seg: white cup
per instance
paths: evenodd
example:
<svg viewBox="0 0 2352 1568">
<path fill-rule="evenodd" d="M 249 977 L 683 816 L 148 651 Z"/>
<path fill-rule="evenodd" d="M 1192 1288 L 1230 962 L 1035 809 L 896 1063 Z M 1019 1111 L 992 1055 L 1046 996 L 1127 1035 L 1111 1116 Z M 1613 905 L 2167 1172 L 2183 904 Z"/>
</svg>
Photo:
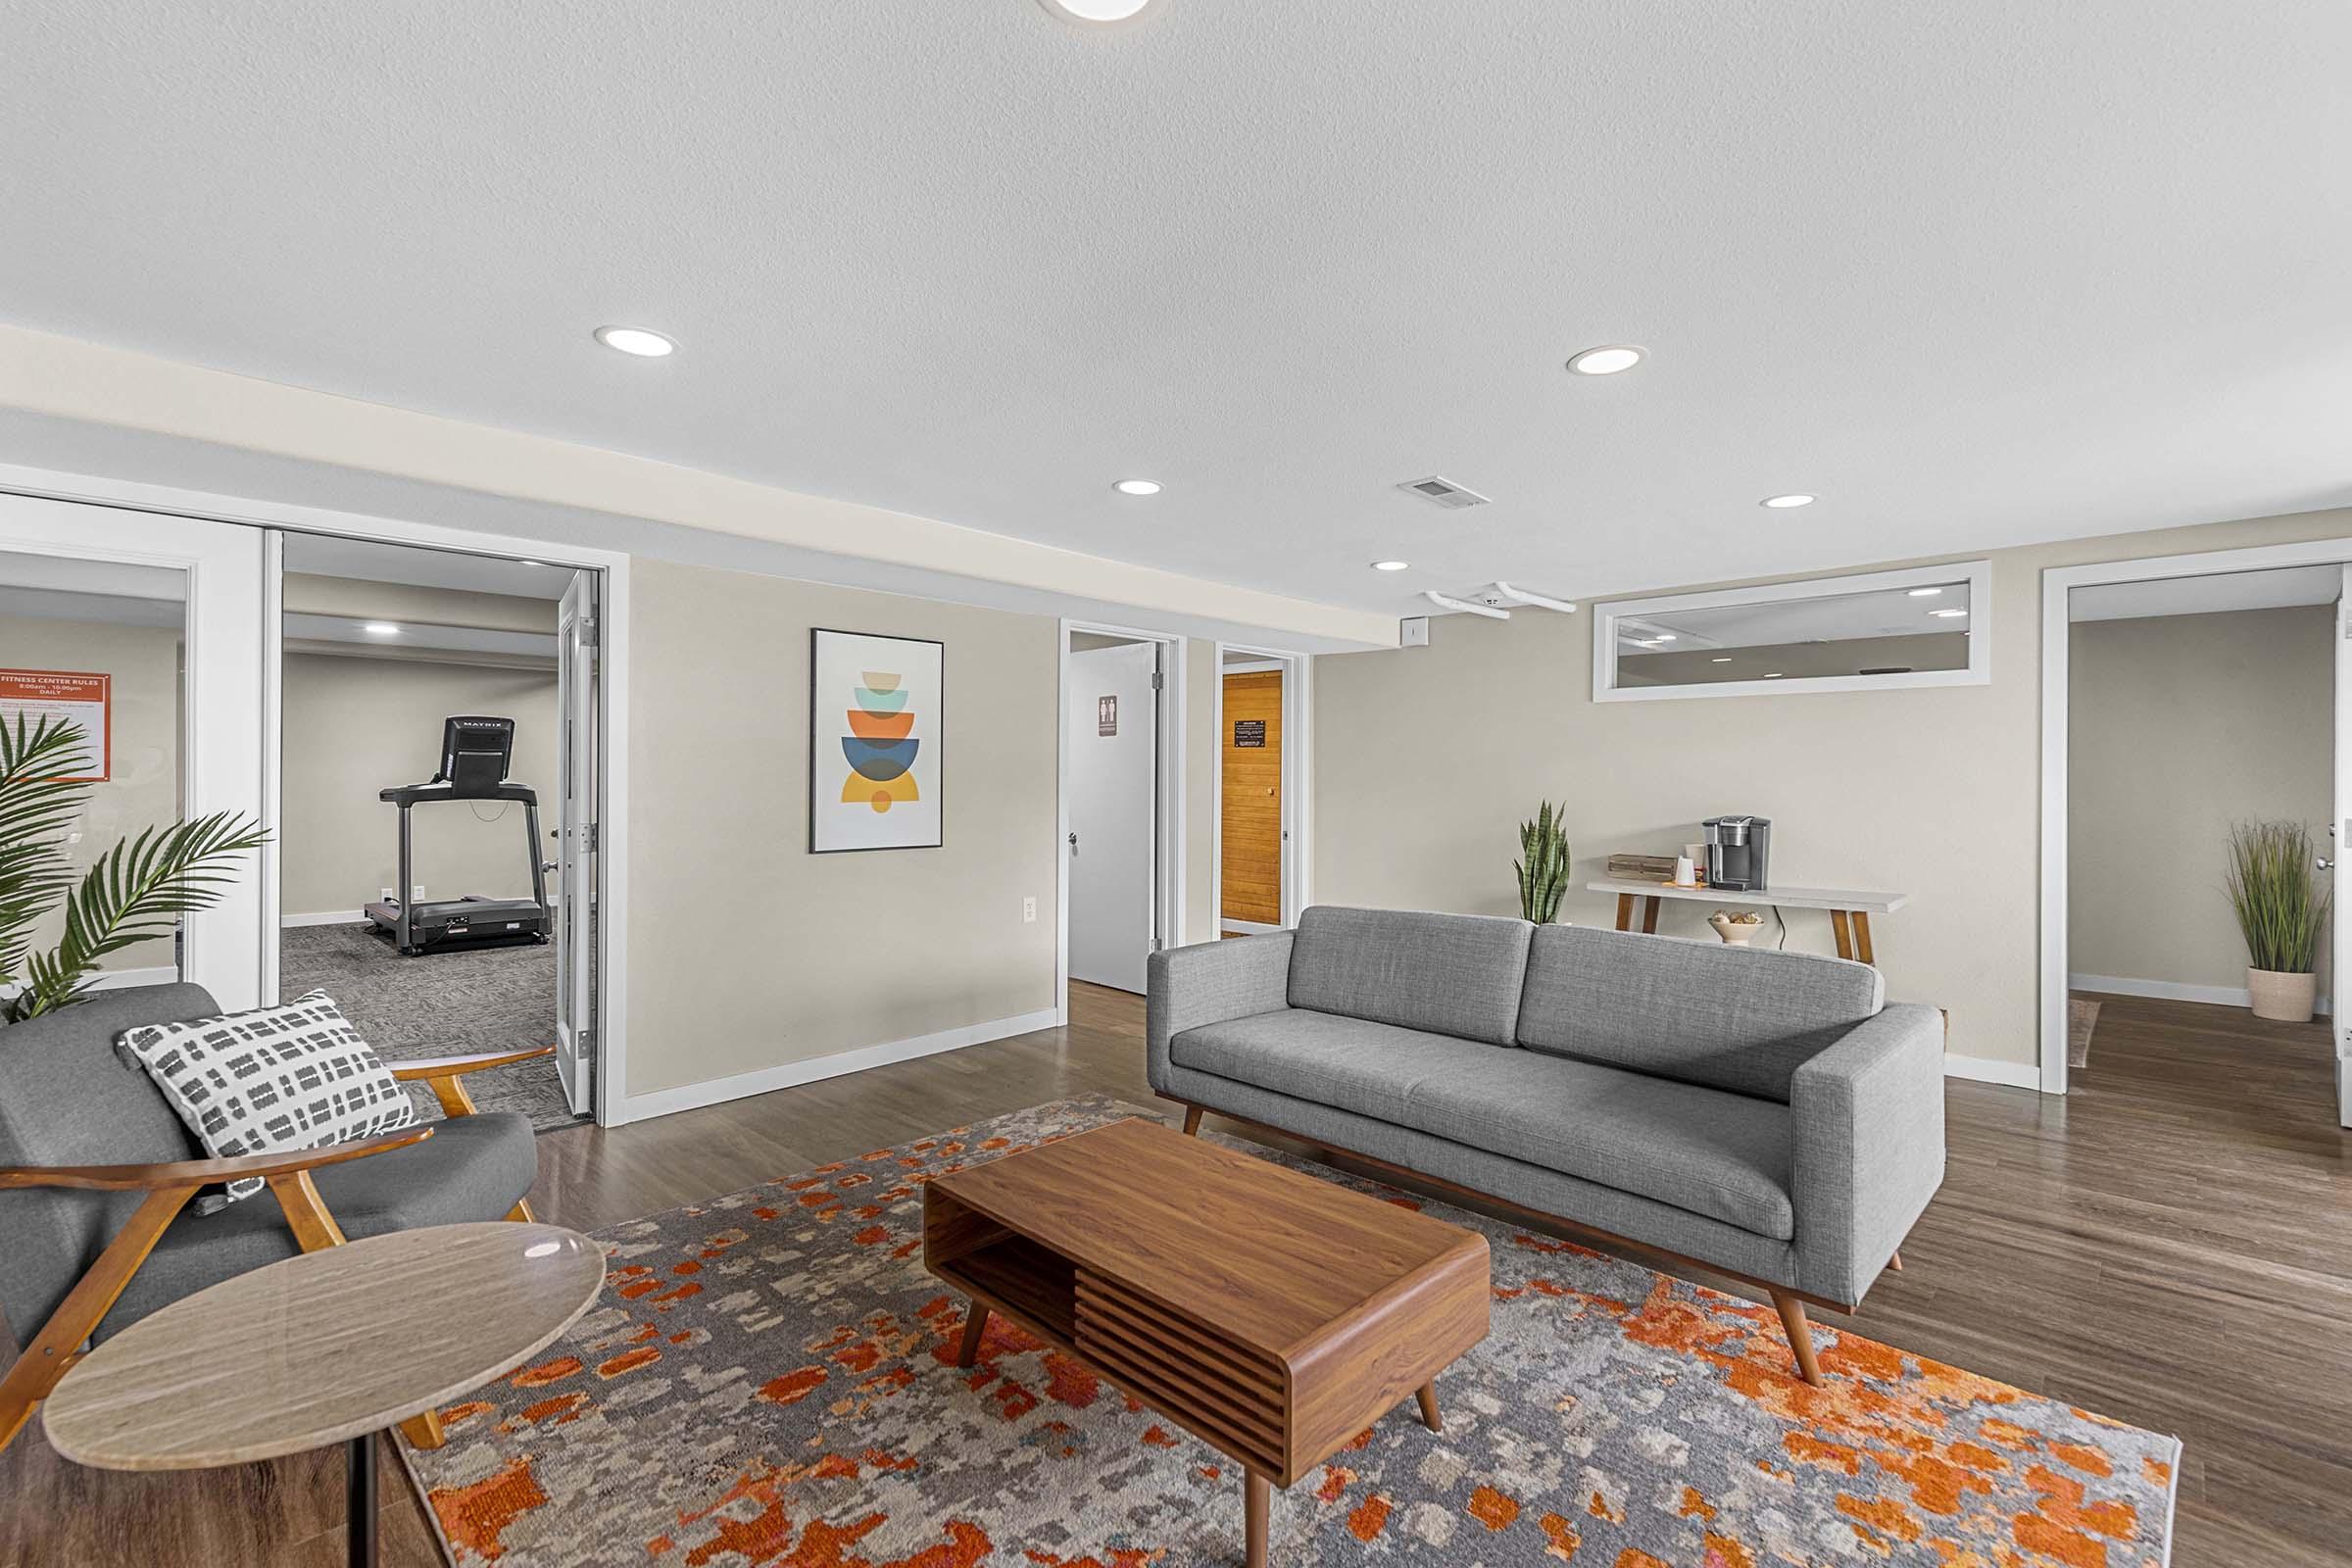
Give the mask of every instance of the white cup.
<svg viewBox="0 0 2352 1568">
<path fill-rule="evenodd" d="M 1687 854 L 1677 858 L 1674 875 L 1675 884 L 1687 886 L 1695 881 L 1695 868 L 1691 858 Z"/>
</svg>

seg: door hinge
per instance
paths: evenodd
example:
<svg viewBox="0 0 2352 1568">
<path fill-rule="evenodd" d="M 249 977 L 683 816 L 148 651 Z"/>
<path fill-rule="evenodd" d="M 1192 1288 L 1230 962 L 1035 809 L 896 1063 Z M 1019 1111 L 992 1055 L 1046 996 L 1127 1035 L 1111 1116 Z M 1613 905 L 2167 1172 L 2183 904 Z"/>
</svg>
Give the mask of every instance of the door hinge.
<svg viewBox="0 0 2352 1568">
<path fill-rule="evenodd" d="M 1164 944 L 1161 938 L 1154 936 L 1152 940 L 1152 944 L 1151 951 L 1156 953 L 1164 950 Z"/>
<path fill-rule="evenodd" d="M 1163 689 L 1163 673 L 1157 670 L 1153 670 L 1152 678 L 1152 689 L 1156 692 Z"/>
<path fill-rule="evenodd" d="M 583 849 L 587 853 L 597 853 L 600 847 L 600 823 L 590 822 L 582 830 Z"/>
</svg>

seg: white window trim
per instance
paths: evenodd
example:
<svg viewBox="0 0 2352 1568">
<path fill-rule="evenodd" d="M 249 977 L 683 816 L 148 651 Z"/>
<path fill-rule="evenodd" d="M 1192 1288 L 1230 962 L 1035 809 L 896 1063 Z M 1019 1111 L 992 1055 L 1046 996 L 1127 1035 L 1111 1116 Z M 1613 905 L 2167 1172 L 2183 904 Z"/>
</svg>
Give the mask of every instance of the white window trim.
<svg viewBox="0 0 2352 1568">
<path fill-rule="evenodd" d="M 1988 685 L 1991 678 L 1991 563 L 1982 559 L 1938 565 L 1783 582 L 1715 591 L 1608 602 L 1592 606 L 1594 702 L 1650 701 Z M 1969 664 L 1963 669 L 1882 675 L 1820 676 L 1628 688 L 1617 687 L 1616 625 L 1621 618 L 1763 603 L 1824 598 L 1962 581 L 1970 585 Z"/>
</svg>

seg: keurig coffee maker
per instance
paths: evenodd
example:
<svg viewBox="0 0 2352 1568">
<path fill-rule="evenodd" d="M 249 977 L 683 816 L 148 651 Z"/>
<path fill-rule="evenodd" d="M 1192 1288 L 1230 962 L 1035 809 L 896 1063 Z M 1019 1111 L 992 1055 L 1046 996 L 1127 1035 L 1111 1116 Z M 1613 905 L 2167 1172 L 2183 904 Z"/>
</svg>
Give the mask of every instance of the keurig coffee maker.
<svg viewBox="0 0 2352 1568">
<path fill-rule="evenodd" d="M 1704 820 L 1709 886 L 1728 891 L 1764 891 L 1767 887 L 1767 864 L 1771 825 L 1769 819 L 1750 815 L 1725 815 Z"/>
</svg>

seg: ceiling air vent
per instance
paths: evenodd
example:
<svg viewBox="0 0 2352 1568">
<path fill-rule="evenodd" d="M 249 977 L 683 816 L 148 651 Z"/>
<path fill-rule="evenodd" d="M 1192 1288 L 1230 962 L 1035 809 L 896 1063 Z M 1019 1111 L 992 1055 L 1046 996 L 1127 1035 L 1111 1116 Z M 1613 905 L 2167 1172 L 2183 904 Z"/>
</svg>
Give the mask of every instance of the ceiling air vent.
<svg viewBox="0 0 2352 1568">
<path fill-rule="evenodd" d="M 1432 476 L 1402 483 L 1396 487 L 1445 509 L 1456 510 L 1489 504 L 1489 498 L 1441 476 Z"/>
</svg>

